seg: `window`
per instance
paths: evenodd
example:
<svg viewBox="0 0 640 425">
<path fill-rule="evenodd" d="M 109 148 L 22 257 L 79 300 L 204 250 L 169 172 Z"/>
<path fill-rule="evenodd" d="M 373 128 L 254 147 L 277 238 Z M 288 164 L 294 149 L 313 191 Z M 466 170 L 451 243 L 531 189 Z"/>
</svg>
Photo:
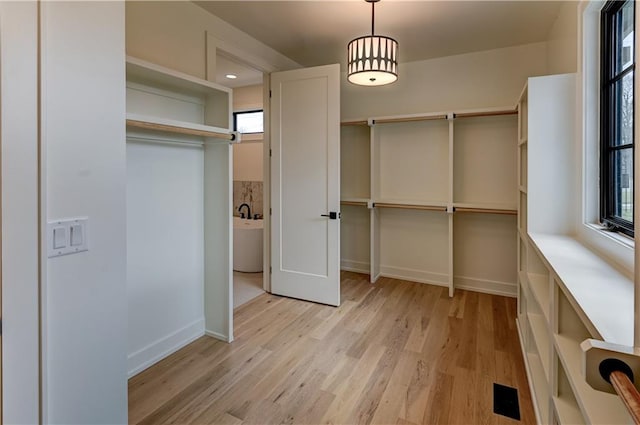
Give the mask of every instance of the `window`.
<svg viewBox="0 0 640 425">
<path fill-rule="evenodd" d="M 254 110 L 252 111 L 235 112 L 233 115 L 234 117 L 234 130 L 244 134 L 259 133 L 263 133 L 263 110 Z"/>
<path fill-rule="evenodd" d="M 601 221 L 613 229 L 630 236 L 634 234 L 633 176 L 634 154 L 634 70 L 635 66 L 634 43 L 634 0 L 608 1 L 602 10 L 601 19 L 601 137 L 601 152 L 600 159 L 601 173 L 600 192 L 601 204 L 600 211 Z"/>
</svg>

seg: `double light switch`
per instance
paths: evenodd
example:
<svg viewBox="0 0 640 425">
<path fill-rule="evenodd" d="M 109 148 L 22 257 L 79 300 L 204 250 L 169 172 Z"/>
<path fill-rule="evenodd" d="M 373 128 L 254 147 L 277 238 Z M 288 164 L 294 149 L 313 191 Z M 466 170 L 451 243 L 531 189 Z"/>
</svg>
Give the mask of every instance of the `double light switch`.
<svg viewBox="0 0 640 425">
<path fill-rule="evenodd" d="M 71 219 L 48 221 L 48 258 L 69 254 L 80 252 L 88 250 L 87 237 L 88 218 L 78 218 L 76 219 Z"/>
</svg>

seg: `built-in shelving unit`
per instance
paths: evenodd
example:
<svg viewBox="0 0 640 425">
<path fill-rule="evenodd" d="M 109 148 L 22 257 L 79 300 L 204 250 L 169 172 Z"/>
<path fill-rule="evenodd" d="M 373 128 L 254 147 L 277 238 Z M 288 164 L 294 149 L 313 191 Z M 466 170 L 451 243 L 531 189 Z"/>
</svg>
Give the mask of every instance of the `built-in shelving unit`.
<svg viewBox="0 0 640 425">
<path fill-rule="evenodd" d="M 232 250 L 231 216 L 232 194 L 232 167 L 231 142 L 238 142 L 238 134 L 232 131 L 232 90 L 205 80 L 135 58 L 126 57 L 127 193 L 138 193 L 127 200 L 128 232 L 128 263 L 137 265 L 139 270 L 127 274 L 128 285 L 132 292 L 146 290 L 158 282 L 158 291 L 174 291 L 173 296 L 204 300 L 204 324 L 200 321 L 188 327 L 188 332 L 203 332 L 220 339 L 231 341 L 233 336 L 231 284 L 232 266 L 229 254 Z M 163 217 L 162 224 L 171 229 L 184 228 L 184 245 L 190 247 L 190 272 L 184 273 L 176 266 L 180 273 L 159 276 L 154 262 L 169 262 L 173 259 L 151 238 L 134 237 L 136 229 L 148 228 L 150 209 L 149 205 L 153 205 L 155 215 Z M 158 353 L 167 354 L 167 346 L 150 346 L 130 357 L 130 372 L 134 373 L 158 360 Z M 187 193 L 181 203 L 188 206 L 188 226 L 184 225 L 184 216 L 172 213 L 178 192 Z M 175 176 L 176 183 L 172 186 L 153 178 L 149 170 Z M 157 318 L 167 314 L 152 306 L 148 311 L 150 317 Z M 136 329 L 144 329 L 147 323 L 136 323 Z M 139 193 L 150 194 L 147 198 Z"/>
<path fill-rule="evenodd" d="M 351 119 L 342 122 L 341 146 L 342 218 L 342 265 L 344 269 L 370 273 L 372 283 L 380 276 L 392 277 L 447 286 L 452 294 L 455 287 L 516 296 L 516 242 L 518 201 L 515 196 L 517 189 L 517 111 L 511 107 Z"/>
<path fill-rule="evenodd" d="M 518 329 L 538 423 L 579 424 L 615 424 L 633 422 L 617 396 L 593 390 L 587 383 L 582 370 L 583 355 L 580 345 L 585 339 L 594 338 L 629 346 L 633 346 L 633 284 L 629 279 L 573 238 L 571 224 L 574 198 L 571 183 L 574 174 L 571 146 L 574 142 L 575 76 L 571 74 L 530 78 L 520 97 L 518 105 L 518 225 Z"/>
<path fill-rule="evenodd" d="M 127 126 L 132 128 L 226 140 L 234 140 L 236 136 L 231 132 L 231 96 L 232 90 L 214 83 L 132 57 L 127 57 L 126 63 L 127 85 Z"/>
</svg>

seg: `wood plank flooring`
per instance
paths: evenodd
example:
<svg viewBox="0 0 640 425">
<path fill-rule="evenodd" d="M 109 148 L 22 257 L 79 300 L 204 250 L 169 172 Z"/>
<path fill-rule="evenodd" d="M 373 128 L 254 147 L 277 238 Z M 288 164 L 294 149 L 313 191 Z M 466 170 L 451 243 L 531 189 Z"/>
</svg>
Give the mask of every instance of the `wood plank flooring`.
<svg viewBox="0 0 640 425">
<path fill-rule="evenodd" d="M 208 337 L 203 337 L 131 379 L 129 383 L 129 420 L 131 424 L 312 424 L 515 424 L 519 422 L 493 413 L 493 382 L 518 388 L 522 423 L 536 423 L 533 411 L 515 324 L 516 299 L 459 290 L 449 299 L 446 288 L 384 278 L 372 286 L 365 275 L 342 272 L 342 306 L 337 308 L 264 294 L 235 310 L 235 342 L 227 344 Z"/>
</svg>

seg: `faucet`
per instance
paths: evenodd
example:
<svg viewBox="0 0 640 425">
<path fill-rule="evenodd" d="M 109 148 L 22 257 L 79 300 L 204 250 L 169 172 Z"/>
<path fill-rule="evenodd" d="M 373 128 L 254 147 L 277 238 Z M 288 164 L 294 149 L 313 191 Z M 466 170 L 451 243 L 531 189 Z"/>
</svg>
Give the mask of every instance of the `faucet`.
<svg viewBox="0 0 640 425">
<path fill-rule="evenodd" d="M 241 218 L 245 218 L 244 212 L 243 214 L 242 212 L 242 208 L 246 206 L 247 210 L 247 216 L 245 216 L 249 219 L 251 219 L 251 213 L 250 206 L 246 203 L 244 203 L 239 206 L 238 211 L 241 215 Z"/>
</svg>

